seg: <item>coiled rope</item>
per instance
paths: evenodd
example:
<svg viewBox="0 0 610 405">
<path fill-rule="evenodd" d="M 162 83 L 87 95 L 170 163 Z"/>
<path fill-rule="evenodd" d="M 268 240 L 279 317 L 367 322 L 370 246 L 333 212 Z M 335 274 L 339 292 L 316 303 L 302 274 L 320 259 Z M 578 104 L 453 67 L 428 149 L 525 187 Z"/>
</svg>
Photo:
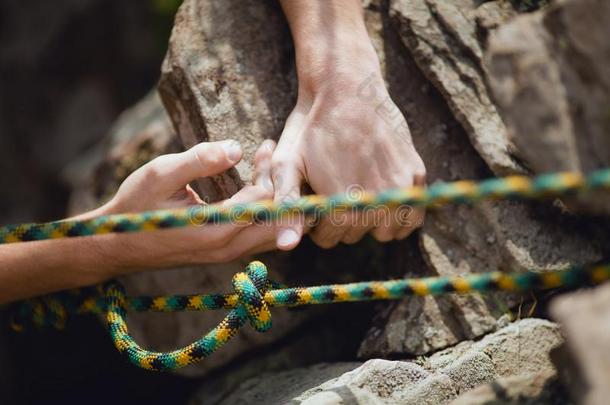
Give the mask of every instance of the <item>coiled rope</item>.
<svg viewBox="0 0 610 405">
<path fill-rule="evenodd" d="M 497 290 L 516 291 L 594 284 L 610 279 L 610 265 L 591 265 L 541 273 L 533 271 L 509 274 L 494 272 L 468 275 L 463 277 L 441 277 L 379 281 L 297 288 L 287 288 L 267 279 L 267 269 L 261 262 L 251 262 L 246 270 L 233 276 L 233 294 L 183 295 L 127 298 L 121 285 L 113 281 L 104 285 L 28 300 L 16 308 L 13 326 L 19 331 L 29 320 L 36 325 L 63 326 L 68 314 L 105 313 L 114 346 L 134 364 L 145 369 L 161 371 L 179 368 L 198 361 L 216 351 L 232 338 L 247 321 L 259 332 L 266 332 L 271 326 L 271 314 L 268 307 L 309 305 L 355 301 L 391 300 L 413 295 L 433 295 Z M 343 195 L 330 197 L 310 196 L 289 204 L 276 205 L 266 202 L 227 207 L 199 206 L 183 210 L 170 210 L 102 217 L 86 221 L 71 221 L 16 225 L 0 228 L 0 243 L 8 243 L 90 235 L 112 232 L 132 232 L 240 220 L 268 220 L 295 213 L 309 215 L 330 212 L 338 207 L 359 210 L 367 207 L 430 206 L 447 203 L 468 203 L 480 200 L 516 197 L 533 199 L 610 188 L 610 169 L 604 169 L 584 177 L 576 173 L 562 173 L 540 176 L 534 179 L 518 176 L 487 180 L 479 183 L 467 181 L 437 184 L 427 189 L 417 187 L 355 197 Z M 223 308 L 231 310 L 218 326 L 190 345 L 167 353 L 148 351 L 138 346 L 129 333 L 125 318 L 127 310 L 169 312 L 189 310 L 200 311 Z"/>
</svg>

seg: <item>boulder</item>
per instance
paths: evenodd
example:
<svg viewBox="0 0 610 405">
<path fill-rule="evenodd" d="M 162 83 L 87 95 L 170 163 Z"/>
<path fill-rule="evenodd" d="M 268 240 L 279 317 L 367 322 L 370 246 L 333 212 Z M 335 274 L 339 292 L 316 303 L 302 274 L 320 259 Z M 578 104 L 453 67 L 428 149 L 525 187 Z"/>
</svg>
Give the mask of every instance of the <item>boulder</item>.
<svg viewBox="0 0 610 405">
<path fill-rule="evenodd" d="M 251 180 L 253 155 L 260 144 L 266 138 L 279 139 L 285 120 L 296 102 L 296 77 L 292 45 L 288 28 L 278 3 L 249 0 L 206 1 L 186 0 L 177 14 L 159 84 L 159 92 L 176 130 L 186 148 L 202 141 L 213 141 L 233 138 L 239 140 L 244 150 L 244 158 L 237 168 L 212 180 L 201 180 L 199 186 L 211 200 L 229 197 Z"/>
<path fill-rule="evenodd" d="M 499 378 L 491 383 L 480 386 L 461 395 L 450 403 L 450 405 L 487 405 L 491 404 L 498 405 L 569 405 L 574 404 L 569 398 L 564 386 L 557 379 L 556 373 L 552 372 L 543 372 L 539 374 L 526 374 Z"/>
<path fill-rule="evenodd" d="M 409 49 L 421 70 L 442 94 L 455 117 L 465 129 L 473 146 L 496 175 L 505 175 L 523 170 L 512 155 L 514 151 L 508 139 L 505 127 L 499 115 L 486 86 L 486 73 L 482 62 L 483 54 L 481 32 L 517 14 L 507 1 L 493 1 L 479 4 L 470 0 L 462 0 L 449 2 L 441 0 L 391 0 L 390 5 L 390 13 L 395 22 L 402 40 Z"/>
<path fill-rule="evenodd" d="M 593 290 L 585 290 L 556 298 L 551 304 L 551 315 L 561 324 L 566 336 L 566 343 L 554 358 L 562 380 L 567 386 L 575 402 L 581 404 L 606 404 L 610 395 L 610 388 L 607 383 L 610 379 L 610 344 L 607 339 L 610 334 L 610 284 L 606 284 Z"/>
<path fill-rule="evenodd" d="M 504 25 L 491 35 L 486 60 L 490 76 L 490 83 L 500 112 L 507 126 L 509 134 L 519 149 L 523 164 L 537 173 L 565 170 L 575 170 L 587 172 L 610 165 L 610 139 L 608 132 L 610 117 L 607 110 L 610 103 L 610 45 L 607 40 L 610 30 L 607 22 L 610 17 L 610 7 L 609 3 L 592 0 L 577 1 L 567 0 L 556 2 L 550 7 L 534 13 L 521 16 Z M 590 211 L 610 214 L 610 204 L 601 202 L 591 203 L 596 199 L 588 196 L 588 203 L 580 205 Z"/>
<path fill-rule="evenodd" d="M 299 369 L 275 373 L 266 373 L 243 382 L 237 389 L 228 391 L 229 395 L 217 402 L 202 400 L 208 397 L 201 392 L 194 398 L 193 403 L 232 405 L 252 403 L 346 404 L 444 404 L 472 389 L 504 377 L 541 375 L 550 378 L 556 374 L 548 353 L 562 343 L 562 337 L 558 326 L 545 320 L 535 319 L 524 319 L 499 330 L 477 342 L 466 341 L 455 347 L 415 361 L 394 361 L 378 359 L 369 360 L 363 364 L 353 363 L 341 363 L 321 364 Z M 532 388 L 532 397 L 537 389 Z"/>
<path fill-rule="evenodd" d="M 560 204 L 501 201 L 459 206 L 449 206 L 429 211 L 419 237 L 425 272 L 430 275 L 454 275 L 497 270 L 516 271 L 530 269 L 543 271 L 600 260 L 604 255 L 603 232 L 596 238 L 587 237 L 591 227 L 565 210 Z M 447 48 L 454 42 L 438 36 L 438 21 L 431 17 L 433 0 L 425 3 L 397 0 L 389 4 L 392 21 L 402 43 L 408 45 L 414 57 L 410 59 L 395 41 L 396 36 L 384 31 L 369 29 L 373 40 L 386 45 L 375 47 L 386 66 L 401 66 L 401 73 L 386 69 L 388 86 L 393 98 L 411 125 L 414 143 L 427 164 L 429 182 L 490 177 L 486 167 L 495 168 L 481 151 L 470 146 L 467 135 L 446 111 L 437 93 L 416 94 L 412 84 L 423 78 L 412 69 L 414 60 L 428 77 L 432 75 L 442 82 L 436 85 L 454 114 L 460 99 L 455 100 L 452 92 L 442 87 L 444 82 L 462 87 L 454 70 L 459 64 L 446 62 L 452 58 L 462 58 L 460 49 Z M 454 344 L 464 339 L 474 339 L 496 329 L 496 319 L 521 300 L 517 296 L 498 293 L 479 295 L 414 298 L 400 302 L 379 315 L 361 346 L 359 354 L 362 358 L 425 354 Z M 462 17 L 474 24 L 478 21 L 490 30 L 511 13 L 503 11 L 505 6 L 488 2 L 478 8 L 466 7 Z M 457 26 L 446 35 L 458 36 L 481 54 L 477 40 L 469 36 L 475 28 L 459 25 L 468 32 L 461 33 Z M 418 97 L 419 114 L 413 114 L 412 97 Z M 439 45 L 438 55 L 429 44 L 433 38 Z M 478 135 L 462 123 L 471 140 Z M 374 13 L 369 10 L 367 22 L 371 28 Z M 451 66 L 430 71 L 432 65 L 444 66 L 444 62 Z M 477 81 L 484 83 L 486 79 L 483 68 Z M 415 19 L 420 17 L 426 22 L 423 29 Z M 412 44 L 414 37 L 418 38 L 420 49 Z M 379 18 L 385 22 L 389 18 L 382 12 Z M 461 106 L 468 112 L 476 108 Z M 470 96 L 472 103 L 481 102 Z M 422 52 L 432 59 L 423 59 Z M 415 270 L 408 275 L 420 274 Z M 459 92 L 461 98 L 468 93 Z M 473 50 L 466 55 L 477 54 Z"/>
</svg>

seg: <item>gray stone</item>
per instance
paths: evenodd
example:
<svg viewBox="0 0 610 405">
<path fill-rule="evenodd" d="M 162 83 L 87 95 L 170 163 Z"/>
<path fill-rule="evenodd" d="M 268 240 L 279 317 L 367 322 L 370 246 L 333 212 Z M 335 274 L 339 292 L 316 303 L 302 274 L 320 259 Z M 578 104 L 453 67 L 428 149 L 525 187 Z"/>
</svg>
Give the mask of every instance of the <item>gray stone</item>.
<svg viewBox="0 0 610 405">
<path fill-rule="evenodd" d="M 547 8 L 531 14 L 520 16 L 491 34 L 486 61 L 490 74 L 490 83 L 501 114 L 526 166 L 537 172 L 550 172 L 562 170 L 579 170 L 585 172 L 610 165 L 610 136 L 608 138 L 610 93 L 610 46 L 607 41 L 610 31 L 607 21 L 610 16 L 610 5 L 606 2 L 586 0 L 582 1 L 559 1 Z M 591 203 L 596 199 L 589 196 L 588 203 L 581 202 L 581 208 L 606 213 L 610 213 L 610 205 L 606 203 Z"/>
<path fill-rule="evenodd" d="M 554 405 L 565 405 L 572 404 L 566 393 L 564 387 L 558 382 L 555 372 L 543 372 L 539 374 L 526 374 L 499 378 L 491 383 L 480 386 L 461 395 L 450 403 L 450 405 Z"/>
<path fill-rule="evenodd" d="M 610 388 L 608 384 L 610 380 L 610 344 L 608 340 L 610 333 L 610 285 L 606 284 L 593 290 L 577 292 L 556 298 L 551 304 L 551 314 L 562 325 L 566 335 L 566 344 L 555 358 L 562 380 L 567 386 L 576 402 L 584 404 L 606 404 L 610 395 Z"/>
<path fill-rule="evenodd" d="M 513 151 L 506 135 L 506 129 L 486 88 L 486 74 L 482 63 L 483 51 L 478 35 L 477 18 L 483 21 L 496 20 L 506 20 L 515 13 L 507 2 L 499 1 L 488 2 L 478 8 L 475 1 L 465 0 L 447 2 L 442 0 L 395 0 L 390 3 L 390 12 L 397 25 L 401 38 L 411 51 L 418 65 L 444 97 L 456 118 L 466 130 L 473 145 L 495 174 L 504 175 L 523 170 L 511 155 Z"/>
<path fill-rule="evenodd" d="M 500 377 L 525 375 L 531 378 L 532 374 L 553 375 L 554 369 L 548 354 L 563 341 L 558 326 L 548 321 L 537 319 L 525 319 L 508 326 L 476 342 L 469 341 L 415 362 L 374 359 L 361 364 L 347 363 L 323 364 L 295 370 L 266 374 L 247 380 L 223 400 L 212 402 L 226 405 L 252 403 L 337 404 L 438 404 L 447 403 L 467 391 L 492 382 Z M 202 403 L 203 396 L 198 394 L 196 403 Z"/>
<path fill-rule="evenodd" d="M 504 269 L 508 271 L 560 269 L 570 265 L 599 261 L 604 255 L 603 245 L 607 237 L 599 230 L 593 239 L 582 234 L 583 220 L 577 221 L 561 204 L 534 204 L 512 201 L 479 203 L 471 206 L 449 206 L 429 211 L 420 235 L 420 247 L 429 275 L 455 275 Z M 420 355 L 453 345 L 463 339 L 475 339 L 496 329 L 496 320 L 519 302 L 520 297 L 503 293 L 476 294 L 466 296 L 449 295 L 441 298 L 417 298 L 402 301 L 377 319 L 375 327 L 367 334 L 359 353 L 364 359 L 378 356 Z M 470 25 L 460 25 L 467 33 L 442 31 L 455 41 L 439 36 L 440 24 L 435 18 L 442 18 L 437 14 L 447 11 L 435 1 L 392 1 L 390 11 L 401 38 L 411 49 L 415 61 L 433 82 L 432 73 L 444 82 L 460 82 L 461 76 L 455 77 L 459 65 L 457 61 L 453 64 L 447 62 L 458 57 L 463 65 L 466 44 L 474 50 L 465 53 L 472 73 L 473 61 L 481 65 L 480 58 L 471 55 L 481 55 L 468 34 L 473 28 Z M 418 121 L 426 121 L 424 112 L 410 120 L 409 85 L 392 79 L 393 72 L 389 72 L 389 89 L 400 108 L 406 111 L 407 120 L 412 123 L 414 143 L 427 164 L 429 182 L 481 178 L 489 175 L 483 162 L 472 148 L 463 132 L 456 129 L 435 103 L 423 104 L 429 116 L 434 111 L 447 124 L 429 124 L 423 135 L 417 126 Z M 489 2 L 473 10 L 471 1 L 461 16 L 445 16 L 445 18 L 469 18 L 471 25 L 477 23 L 490 29 L 502 24 L 509 13 L 500 2 Z M 407 58 L 391 56 L 389 50 L 400 55 L 400 48 L 376 49 L 387 65 L 401 63 Z M 441 93 L 448 101 L 453 93 L 440 89 Z M 433 59 L 425 67 L 422 53 Z M 461 45 L 456 49 L 448 47 L 459 39 Z M 391 44 L 391 40 L 384 37 L 378 41 Z M 482 87 L 484 68 L 478 80 Z M 468 93 L 460 92 L 460 97 L 467 98 Z M 412 81 L 419 76 L 407 74 Z M 417 36 L 417 45 L 409 43 Z M 541 149 L 537 155 L 546 155 Z M 440 6 L 444 11 L 435 11 Z"/>
<path fill-rule="evenodd" d="M 177 15 L 159 85 L 159 92 L 176 130 L 186 148 L 202 141 L 214 141 L 233 138 L 241 142 L 244 152 L 244 158 L 237 168 L 210 181 L 203 180 L 198 183 L 207 196 L 213 199 L 227 198 L 252 179 L 252 158 L 260 143 L 267 138 L 277 139 L 296 100 L 296 77 L 289 31 L 278 3 L 252 0 L 203 1 L 187 0 L 182 5 Z"/>
</svg>

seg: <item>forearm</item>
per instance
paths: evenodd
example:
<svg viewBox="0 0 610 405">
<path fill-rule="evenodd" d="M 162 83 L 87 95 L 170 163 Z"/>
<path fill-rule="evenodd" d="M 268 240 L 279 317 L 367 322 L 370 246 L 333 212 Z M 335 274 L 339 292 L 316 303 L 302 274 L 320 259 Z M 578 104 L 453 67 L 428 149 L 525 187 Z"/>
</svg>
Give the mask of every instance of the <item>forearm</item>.
<svg viewBox="0 0 610 405">
<path fill-rule="evenodd" d="M 337 80 L 341 80 L 344 73 L 350 80 L 356 76 L 361 76 L 360 80 L 364 80 L 372 72 L 379 73 L 379 61 L 367 33 L 360 0 L 282 0 L 281 3 L 291 29 L 295 47 L 297 70 L 299 82 L 299 96 L 307 95 L 308 92 L 316 92 L 327 83 L 337 84 Z"/>
<path fill-rule="evenodd" d="M 98 283 L 109 278 L 112 272 L 111 264 L 102 255 L 98 245 L 104 243 L 103 238 L 99 237 L 91 237 L 31 242 L 5 245 L 0 246 L 0 304 L 60 290 Z"/>
<path fill-rule="evenodd" d="M 93 236 L 0 245 L 0 304 L 66 289 L 96 284 L 117 276 L 151 264 L 150 260 L 146 264 L 145 259 L 152 259 L 148 253 L 140 258 L 134 254 L 132 247 L 139 235 L 133 234 L 107 234 Z M 106 206 L 72 218 L 84 220 L 112 213 Z"/>
</svg>

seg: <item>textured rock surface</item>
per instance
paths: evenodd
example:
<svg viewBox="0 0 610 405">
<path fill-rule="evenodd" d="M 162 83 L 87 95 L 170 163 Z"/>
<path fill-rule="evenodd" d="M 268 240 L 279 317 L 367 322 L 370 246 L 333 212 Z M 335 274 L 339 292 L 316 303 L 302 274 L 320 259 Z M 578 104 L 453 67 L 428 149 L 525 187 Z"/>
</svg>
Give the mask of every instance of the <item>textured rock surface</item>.
<svg viewBox="0 0 610 405">
<path fill-rule="evenodd" d="M 461 274 L 502 269 L 514 271 L 527 269 L 546 270 L 599 260 L 604 256 L 604 235 L 590 239 L 586 234 L 592 232 L 583 220 L 565 212 L 560 205 L 538 204 L 505 201 L 464 206 L 447 207 L 429 212 L 420 237 L 420 247 L 430 273 L 440 275 Z M 420 355 L 452 345 L 464 339 L 472 339 L 494 330 L 496 318 L 517 302 L 516 298 L 502 294 L 431 297 L 403 301 L 379 316 L 360 348 L 360 355 L 365 358 L 383 356 L 413 354 Z M 447 19 L 460 19 L 463 32 L 446 24 L 439 25 L 440 13 L 451 5 L 438 5 L 435 1 L 417 2 L 397 0 L 391 3 L 391 14 L 402 40 L 409 45 L 422 70 L 435 82 L 431 74 L 443 83 L 436 83 L 450 107 L 464 98 L 476 103 L 482 102 L 459 91 L 457 100 L 451 91 L 442 87 L 444 83 L 460 82 L 461 78 L 455 71 L 461 65 L 449 62 L 452 58 L 467 59 L 468 72 L 474 75 L 472 58 L 480 65 L 480 58 L 472 55 L 480 52 L 476 38 L 471 37 L 474 23 L 492 29 L 509 14 L 499 2 L 485 2 L 486 10 L 472 9 L 472 3 L 456 16 L 446 16 Z M 413 129 L 414 141 L 427 165 L 430 181 L 488 177 L 484 163 L 473 149 L 466 146 L 468 141 L 463 132 L 456 130 L 450 119 L 444 118 L 448 124 L 431 125 L 423 135 Z M 408 87 L 388 79 L 398 105 L 404 111 L 408 121 L 416 125 L 420 117 L 410 118 L 408 102 L 404 102 Z M 449 49 L 457 39 L 478 51 L 464 52 L 464 45 Z M 484 68 L 480 67 L 477 84 L 484 83 Z M 377 51 L 389 60 L 395 58 L 378 47 Z M 441 28 L 448 31 L 449 40 L 438 33 Z M 425 67 L 422 52 L 432 58 Z M 432 40 L 441 48 L 429 48 Z M 409 16 L 401 16 L 401 11 L 410 10 Z M 426 106 L 429 112 L 440 109 Z M 474 133 L 464 126 L 472 139 Z M 411 43 L 416 39 L 421 49 Z M 472 106 L 468 111 L 483 107 Z M 412 81 L 419 76 L 409 76 Z M 470 21 L 467 26 L 463 19 Z"/>
<path fill-rule="evenodd" d="M 486 88 L 486 76 L 482 62 L 483 52 L 481 44 L 480 31 L 497 24 L 515 14 L 509 3 L 504 1 L 494 1 L 479 5 L 470 0 L 462 0 L 449 2 L 441 0 L 392 0 L 390 13 L 398 26 L 401 38 L 411 51 L 418 65 L 445 98 L 454 115 L 466 130 L 473 145 L 495 174 L 502 175 L 522 170 L 511 155 L 512 150 L 506 134 L 506 129 Z"/>
<path fill-rule="evenodd" d="M 549 8 L 532 14 L 521 16 L 497 30 L 490 38 L 487 60 L 491 77 L 490 82 L 502 116 L 526 166 L 538 173 L 561 170 L 581 170 L 585 172 L 610 165 L 610 138 L 608 134 L 610 119 L 608 107 L 610 103 L 610 45 L 607 40 L 610 35 L 610 26 L 606 23 L 610 17 L 610 4 L 593 0 L 578 1 L 561 1 Z M 610 212 L 610 205 L 604 204 L 606 214 Z"/>
<path fill-rule="evenodd" d="M 558 326 L 548 321 L 536 319 L 526 319 L 510 325 L 476 342 L 466 341 L 455 347 L 435 354 L 428 358 L 420 358 L 417 362 L 395 361 L 376 359 L 368 361 L 362 365 L 351 363 L 324 364 L 280 373 L 268 373 L 244 382 L 234 391 L 220 402 L 204 402 L 229 405 L 250 403 L 351 404 L 439 404 L 446 403 L 463 393 L 483 384 L 490 383 L 500 377 L 539 374 L 552 377 L 554 370 L 548 353 L 563 341 Z M 203 397 L 199 396 L 195 403 L 203 403 Z M 533 395 L 536 390 L 535 385 L 531 389 Z"/>
<path fill-rule="evenodd" d="M 608 337 L 610 336 L 610 285 L 607 284 L 593 290 L 573 293 L 569 295 L 559 297 L 551 303 L 551 314 L 562 326 L 565 331 L 567 341 L 565 345 L 555 358 L 560 375 L 577 403 L 588 404 L 606 404 L 610 395 L 610 388 L 607 383 L 610 379 L 610 345 Z"/>
<path fill-rule="evenodd" d="M 565 388 L 558 382 L 555 372 L 543 372 L 539 374 L 526 374 L 508 377 L 499 378 L 491 383 L 480 386 L 461 395 L 450 403 L 450 405 L 539 405 L 568 405 L 573 403 L 569 398 Z"/>
<path fill-rule="evenodd" d="M 219 197 L 231 195 L 252 178 L 252 159 L 256 149 L 265 138 L 279 138 L 285 120 L 296 101 L 296 79 L 289 31 L 278 3 L 249 0 L 206 1 L 188 0 L 180 7 L 172 34 L 166 59 L 163 65 L 159 91 L 173 123 L 185 146 L 189 147 L 198 142 L 232 138 L 239 139 L 244 149 L 244 160 L 236 169 L 210 182 L 200 182 L 207 195 L 212 196 L 213 191 Z"/>
</svg>

